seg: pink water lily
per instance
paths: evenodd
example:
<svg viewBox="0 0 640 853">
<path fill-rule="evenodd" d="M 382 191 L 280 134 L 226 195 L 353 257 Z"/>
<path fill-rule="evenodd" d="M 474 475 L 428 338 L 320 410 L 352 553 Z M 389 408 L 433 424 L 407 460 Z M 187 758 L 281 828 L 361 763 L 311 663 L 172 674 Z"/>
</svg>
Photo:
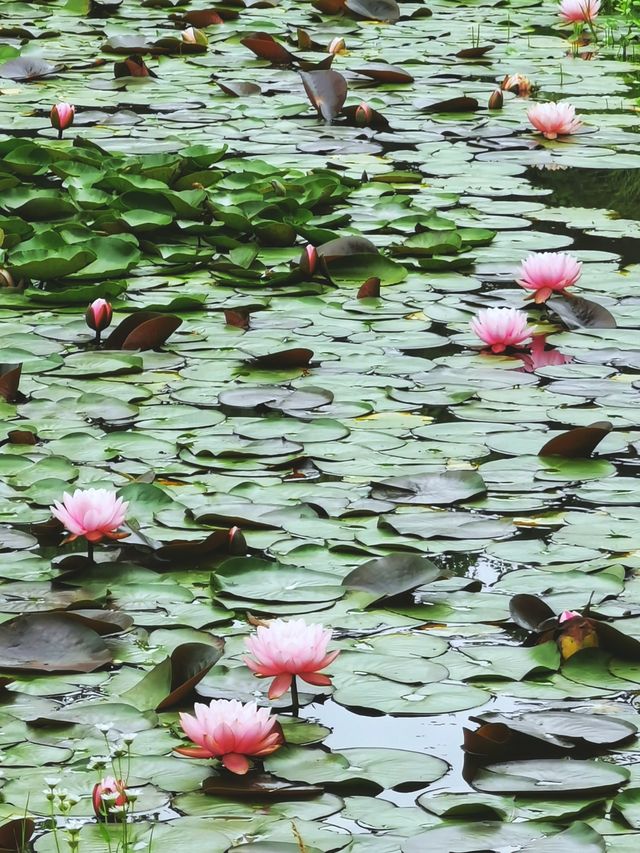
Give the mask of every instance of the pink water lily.
<svg viewBox="0 0 640 853">
<path fill-rule="evenodd" d="M 96 331 L 96 341 L 100 340 L 101 332 L 107 328 L 111 323 L 113 313 L 111 304 L 103 298 L 99 298 L 90 303 L 85 313 L 85 320 L 90 329 Z"/>
<path fill-rule="evenodd" d="M 472 330 L 482 341 L 488 345 L 493 353 L 501 353 L 511 346 L 516 346 L 525 342 L 531 335 L 531 330 L 527 324 L 527 315 L 522 311 L 514 308 L 504 307 L 494 307 L 479 311 L 470 324 Z"/>
<path fill-rule="evenodd" d="M 122 538 L 128 534 L 116 532 L 124 522 L 129 504 L 110 490 L 90 488 L 85 490 L 78 489 L 71 495 L 65 492 L 62 502 L 56 501 L 51 508 L 52 515 L 59 520 L 70 534 L 67 541 L 71 541 L 82 536 L 90 543 L 96 543 L 105 538 L 114 539 Z"/>
<path fill-rule="evenodd" d="M 521 264 L 520 276 L 517 281 L 523 288 L 533 291 L 532 297 L 537 304 L 543 303 L 554 293 L 561 293 L 579 280 L 582 270 L 582 264 L 573 256 L 567 253 L 555 252 L 544 252 L 529 255 Z"/>
<path fill-rule="evenodd" d="M 194 705 L 195 716 L 180 712 L 180 723 L 183 731 L 197 747 L 181 747 L 174 750 L 179 754 L 193 758 L 217 758 L 232 772 L 243 776 L 249 770 L 251 757 L 263 757 L 276 751 L 285 742 L 281 727 L 268 708 L 258 708 L 255 702 L 243 704 L 236 700 L 220 700 L 211 700 L 209 705 L 198 703 Z"/>
<path fill-rule="evenodd" d="M 601 0 L 561 0 L 558 13 L 565 22 L 572 23 L 590 23 L 598 16 L 601 5 Z"/>
<path fill-rule="evenodd" d="M 533 105 L 527 112 L 527 116 L 531 124 L 546 138 L 552 140 L 560 136 L 571 135 L 582 127 L 582 121 L 576 117 L 573 104 L 548 102 Z"/>
<path fill-rule="evenodd" d="M 563 355 L 560 351 L 552 348 L 546 349 L 546 335 L 534 335 L 532 341 L 529 354 L 524 354 L 521 356 L 524 370 L 528 372 L 534 372 L 540 368 L 548 366 L 562 365 L 572 361 L 571 357 Z"/>
<path fill-rule="evenodd" d="M 92 794 L 92 800 L 94 811 L 97 817 L 104 818 L 108 816 L 114 806 L 119 807 L 126 805 L 129 801 L 124 782 L 108 775 L 94 786 Z"/>
<path fill-rule="evenodd" d="M 575 618 L 580 618 L 581 616 L 580 612 L 565 610 L 560 615 L 558 618 L 558 623 L 562 624 Z"/>
<path fill-rule="evenodd" d="M 296 676 L 309 684 L 326 687 L 332 683 L 330 677 L 319 672 L 334 662 L 340 651 L 327 652 L 327 647 L 332 635 L 332 631 L 319 624 L 306 624 L 303 619 L 291 620 L 275 619 L 267 626 L 259 626 L 255 634 L 245 639 L 245 644 L 251 656 L 245 658 L 245 663 L 259 678 L 274 677 L 269 689 L 268 695 L 270 699 L 277 699 L 290 689 Z"/>
<path fill-rule="evenodd" d="M 75 106 L 65 102 L 60 102 L 52 107 L 50 114 L 50 119 L 52 127 L 58 131 L 58 137 L 62 138 L 62 132 L 73 124 L 75 116 Z"/>
</svg>

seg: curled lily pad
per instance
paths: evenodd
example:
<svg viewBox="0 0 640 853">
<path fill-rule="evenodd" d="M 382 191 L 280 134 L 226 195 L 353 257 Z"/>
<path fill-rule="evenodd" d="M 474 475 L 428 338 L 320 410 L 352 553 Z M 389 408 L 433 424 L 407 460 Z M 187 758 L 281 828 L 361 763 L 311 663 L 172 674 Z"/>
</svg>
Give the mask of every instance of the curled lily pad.
<svg viewBox="0 0 640 853">
<path fill-rule="evenodd" d="M 341 111 L 347 95 L 347 83 L 344 77 L 336 71 L 330 70 L 321 70 L 317 71 L 300 72 L 304 88 L 311 103 L 324 120 L 330 123 Z"/>
<path fill-rule="evenodd" d="M 182 324 L 182 320 L 175 316 L 142 311 L 128 316 L 113 330 L 105 343 L 106 349 L 143 350 L 155 349 L 163 345 L 173 332 Z"/>
<path fill-rule="evenodd" d="M 158 664 L 121 697 L 131 703 L 142 710 L 164 711 L 187 700 L 197 684 L 202 680 L 222 655 L 224 650 L 224 641 L 219 638 L 213 638 L 214 642 L 205 644 L 201 643 L 187 643 L 178 645 L 173 651 L 170 656 Z"/>
<path fill-rule="evenodd" d="M 589 458 L 599 443 L 604 440 L 611 431 L 613 425 L 607 421 L 599 421 L 584 427 L 578 427 L 556 436 L 545 444 L 538 452 L 538 456 L 562 456 L 566 458 Z"/>
</svg>

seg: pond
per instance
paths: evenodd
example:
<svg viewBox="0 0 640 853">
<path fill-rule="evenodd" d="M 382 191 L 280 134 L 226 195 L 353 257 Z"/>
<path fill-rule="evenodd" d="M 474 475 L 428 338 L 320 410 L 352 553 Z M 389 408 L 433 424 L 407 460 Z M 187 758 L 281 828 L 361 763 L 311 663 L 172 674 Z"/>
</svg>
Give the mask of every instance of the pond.
<svg viewBox="0 0 640 853">
<path fill-rule="evenodd" d="M 263 853 L 517 853 L 630 853 L 640 846 L 638 695 L 640 689 L 639 254 L 638 26 L 633 4 L 563 1 L 566 23 L 552 0 L 396 2 L 392 0 L 43 0 L 6 3 L 0 8 L 0 252 L 0 440 L 0 849 L 17 853 L 109 853 L 254 850 Z"/>
</svg>

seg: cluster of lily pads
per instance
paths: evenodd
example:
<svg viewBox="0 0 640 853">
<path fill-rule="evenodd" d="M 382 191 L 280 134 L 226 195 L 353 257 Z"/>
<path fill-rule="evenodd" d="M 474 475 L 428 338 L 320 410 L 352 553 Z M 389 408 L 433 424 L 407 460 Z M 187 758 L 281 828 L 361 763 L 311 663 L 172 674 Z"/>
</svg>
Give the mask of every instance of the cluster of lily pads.
<svg viewBox="0 0 640 853">
<path fill-rule="evenodd" d="M 596 30 L 598 2 L 498 5 L 335 0 L 195 4 L 173 0 L 51 0 L 5 4 L 0 21 L 2 231 L 0 417 L 0 611 L 1 849 L 22 852 L 195 849 L 375 853 L 492 850 L 632 851 L 640 838 L 636 700 L 639 678 L 637 420 L 638 318 L 633 249 L 638 151 L 631 64 L 617 61 Z M 480 352 L 468 326 L 473 325 L 491 354 Z M 558 11 L 574 32 L 557 29 Z M 524 316 L 523 289 L 534 296 Z"/>
</svg>

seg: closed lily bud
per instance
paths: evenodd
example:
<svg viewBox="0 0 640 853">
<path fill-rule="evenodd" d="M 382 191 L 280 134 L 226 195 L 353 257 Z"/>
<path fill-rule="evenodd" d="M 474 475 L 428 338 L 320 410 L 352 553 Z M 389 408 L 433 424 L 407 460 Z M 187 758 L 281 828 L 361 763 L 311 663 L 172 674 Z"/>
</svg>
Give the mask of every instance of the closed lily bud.
<svg viewBox="0 0 640 853">
<path fill-rule="evenodd" d="M 300 262 L 300 267 L 302 271 L 310 276 L 313 276 L 318 260 L 318 254 L 315 246 L 308 244 L 304 250 Z"/>
<path fill-rule="evenodd" d="M 356 109 L 355 114 L 355 121 L 360 126 L 365 126 L 369 125 L 373 117 L 373 112 L 370 106 L 365 102 L 361 102 Z"/>
<path fill-rule="evenodd" d="M 91 303 L 87 308 L 85 314 L 85 320 L 90 329 L 96 332 L 96 339 L 99 340 L 101 332 L 105 330 L 111 323 L 113 313 L 111 304 L 106 300 L 102 298 L 98 298 Z"/>
<path fill-rule="evenodd" d="M 112 306 L 108 301 L 102 298 L 98 298 L 91 303 L 88 307 L 85 315 L 87 324 L 93 331 L 102 331 L 110 325 L 112 318 Z"/>
<path fill-rule="evenodd" d="M 331 42 L 328 47 L 328 53 L 335 55 L 346 52 L 346 44 L 344 39 L 340 37 L 335 37 Z"/>
<path fill-rule="evenodd" d="M 208 39 L 205 33 L 193 27 L 189 27 L 181 33 L 183 43 L 205 46 L 208 45 Z"/>
<path fill-rule="evenodd" d="M 105 777 L 94 786 L 92 796 L 93 807 L 95 813 L 98 818 L 107 818 L 113 811 L 126 805 L 129 801 L 123 781 L 110 777 Z"/>
<path fill-rule="evenodd" d="M 75 116 L 75 106 L 65 102 L 61 102 L 53 106 L 50 113 L 50 119 L 52 127 L 58 131 L 58 138 L 62 138 L 62 132 L 73 124 Z"/>
<path fill-rule="evenodd" d="M 491 110 L 497 110 L 503 108 L 503 95 L 501 89 L 496 89 L 489 98 L 488 103 L 488 108 Z"/>
<path fill-rule="evenodd" d="M 246 555 L 247 545 L 246 540 L 240 528 L 235 526 L 228 531 L 228 545 L 229 553 L 236 555 Z"/>
</svg>

